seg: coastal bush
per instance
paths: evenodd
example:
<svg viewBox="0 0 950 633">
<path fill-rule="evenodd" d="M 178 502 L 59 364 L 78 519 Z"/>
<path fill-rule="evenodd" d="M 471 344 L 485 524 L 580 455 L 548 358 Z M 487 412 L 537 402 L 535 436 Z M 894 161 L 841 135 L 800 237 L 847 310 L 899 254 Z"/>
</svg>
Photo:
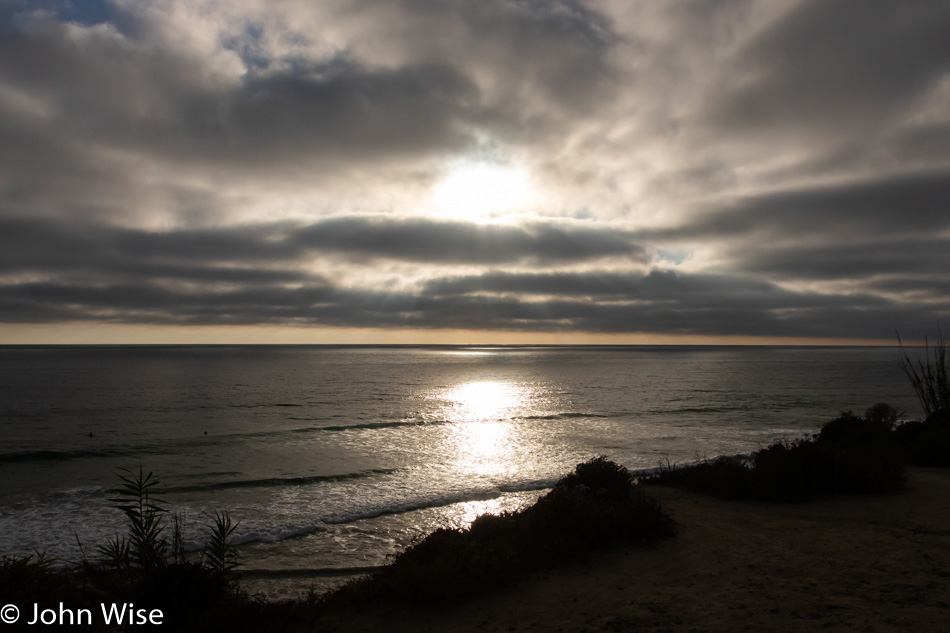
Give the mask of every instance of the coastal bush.
<svg viewBox="0 0 950 633">
<path fill-rule="evenodd" d="M 143 574 L 137 582 L 129 586 L 121 594 L 128 602 L 147 604 L 155 608 L 160 608 L 166 616 L 165 624 L 180 628 L 186 624 L 192 624 L 207 612 L 218 612 L 221 607 L 239 597 L 240 593 L 228 577 L 199 564 L 187 562 L 154 568 Z"/>
<path fill-rule="evenodd" d="M 61 573 L 64 583 L 75 591 L 81 590 L 80 599 L 63 600 L 69 605 L 90 606 L 95 613 L 100 603 L 133 604 L 161 610 L 163 614 L 162 628 L 182 633 L 193 632 L 205 633 L 219 631 L 229 633 L 275 631 L 285 631 L 291 627 L 279 625 L 296 616 L 290 606 L 265 604 L 247 594 L 240 586 L 235 575 L 223 573 L 196 562 L 166 564 L 146 570 L 135 568 L 129 573 L 89 565 L 78 571 Z M 62 593 L 45 591 L 33 594 L 29 601 L 40 602 Z M 147 627 L 136 626 L 129 630 Z"/>
<path fill-rule="evenodd" d="M 65 574 L 52 566 L 57 562 L 40 551 L 27 556 L 3 555 L 0 559 L 0 594 L 5 603 L 9 603 L 23 605 L 53 596 L 66 602 L 83 605 L 88 602 L 80 586 Z"/>
<path fill-rule="evenodd" d="M 794 442 L 777 442 L 755 453 L 752 462 L 752 496 L 773 501 L 793 502 L 806 500 L 824 492 L 837 492 L 837 484 L 839 477 L 833 455 L 813 440 L 799 440 Z"/>
<path fill-rule="evenodd" d="M 896 409 L 887 403 L 879 402 L 873 405 L 866 410 L 864 416 L 865 420 L 881 429 L 889 432 L 893 430 L 901 413 Z"/>
<path fill-rule="evenodd" d="M 834 452 L 833 457 L 838 474 L 837 492 L 862 494 L 866 493 L 895 492 L 903 489 L 906 476 L 906 462 L 898 447 L 892 443 L 874 443 L 864 446 L 845 446 Z"/>
<path fill-rule="evenodd" d="M 349 584 L 326 599 L 332 602 L 356 604 L 366 600 L 402 600 L 420 603 L 456 602 L 467 597 L 504 588 L 527 573 L 583 559 L 595 551 L 624 543 L 644 542 L 673 534 L 673 524 L 657 502 L 632 482 L 628 470 L 602 457 L 577 465 L 574 472 L 562 479 L 534 505 L 517 512 L 480 516 L 466 529 L 438 529 L 397 556 L 390 564 L 369 577 Z"/>
<path fill-rule="evenodd" d="M 901 448 L 894 440 L 893 426 L 897 413 L 886 404 L 879 403 L 868 409 L 862 419 L 847 411 L 827 423 L 814 438 L 776 442 L 754 453 L 751 459 L 725 458 L 681 468 L 662 467 L 657 474 L 643 479 L 644 483 L 675 486 L 732 499 L 757 499 L 785 502 L 798 502 L 828 494 L 885 492 L 899 489 L 903 483 L 905 468 Z"/>
<path fill-rule="evenodd" d="M 908 463 L 919 466 L 946 467 L 950 466 L 950 411 L 941 410 L 932 414 L 922 421 L 908 421 L 896 427 L 893 433 L 896 443 L 904 450 Z"/>
<path fill-rule="evenodd" d="M 748 459 L 741 457 L 721 457 L 711 460 L 707 460 L 685 467 L 676 467 L 670 464 L 661 465 L 656 474 L 641 478 L 641 482 L 648 484 L 663 485 L 682 488 L 732 499 L 743 499 L 751 496 L 753 483 L 752 472 L 748 465 Z"/>
<path fill-rule="evenodd" d="M 817 436 L 818 442 L 825 444 L 847 442 L 854 443 L 887 442 L 894 427 L 899 414 L 894 408 L 885 403 L 877 403 L 865 411 L 864 417 L 857 417 L 851 411 L 843 412 L 837 417 L 824 425 Z"/>
<path fill-rule="evenodd" d="M 563 488 L 574 488 L 582 485 L 596 491 L 602 491 L 612 499 L 617 499 L 627 494 L 631 483 L 631 478 L 629 472 L 626 468 L 607 459 L 606 455 L 602 455 L 577 465 L 575 471 L 562 478 L 557 485 Z"/>
</svg>

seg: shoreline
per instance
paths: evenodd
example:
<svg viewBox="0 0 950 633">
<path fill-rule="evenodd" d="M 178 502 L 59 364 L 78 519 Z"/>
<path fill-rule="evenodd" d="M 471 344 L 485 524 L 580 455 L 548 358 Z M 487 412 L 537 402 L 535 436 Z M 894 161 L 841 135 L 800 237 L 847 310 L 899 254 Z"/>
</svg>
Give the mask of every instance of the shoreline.
<svg viewBox="0 0 950 633">
<path fill-rule="evenodd" d="M 911 467 L 903 493 L 824 498 L 800 504 L 730 501 L 673 488 L 650 487 L 678 526 L 678 535 L 645 548 L 627 547 L 594 555 L 588 563 L 537 573 L 507 592 L 478 598 L 459 606 L 435 608 L 397 606 L 378 611 L 335 610 L 324 613 L 302 631 L 503 631 L 633 631 L 650 633 L 664 631 L 852 631 L 885 632 L 939 630 L 950 614 L 950 473 L 946 469 Z"/>
</svg>

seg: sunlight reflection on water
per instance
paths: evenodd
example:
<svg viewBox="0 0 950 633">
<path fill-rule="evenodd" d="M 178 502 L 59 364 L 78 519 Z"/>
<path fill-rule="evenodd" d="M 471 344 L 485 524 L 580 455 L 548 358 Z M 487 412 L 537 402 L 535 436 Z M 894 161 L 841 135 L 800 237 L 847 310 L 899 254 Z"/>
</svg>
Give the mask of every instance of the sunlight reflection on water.
<svg viewBox="0 0 950 633">
<path fill-rule="evenodd" d="M 487 381 L 478 381 L 460 384 L 442 395 L 447 406 L 445 418 L 454 423 L 449 441 L 457 463 L 463 470 L 481 475 L 509 474 L 518 471 L 516 456 L 522 441 L 521 434 L 512 418 L 523 414 L 531 399 L 531 390 L 515 383 Z"/>
<path fill-rule="evenodd" d="M 455 422 L 474 421 L 495 421 L 501 419 L 509 419 L 515 412 L 524 408 L 529 398 L 528 390 L 514 383 L 483 381 L 462 384 L 447 392 L 444 397 L 449 405 L 448 419 Z"/>
<path fill-rule="evenodd" d="M 467 528 L 479 516 L 485 514 L 499 515 L 506 511 L 519 510 L 529 503 L 513 504 L 509 498 L 496 498 L 485 500 L 477 500 L 455 504 L 446 508 L 443 512 L 443 520 L 446 527 L 461 529 Z M 528 495 L 531 500 L 541 494 L 532 490 L 533 494 Z"/>
</svg>

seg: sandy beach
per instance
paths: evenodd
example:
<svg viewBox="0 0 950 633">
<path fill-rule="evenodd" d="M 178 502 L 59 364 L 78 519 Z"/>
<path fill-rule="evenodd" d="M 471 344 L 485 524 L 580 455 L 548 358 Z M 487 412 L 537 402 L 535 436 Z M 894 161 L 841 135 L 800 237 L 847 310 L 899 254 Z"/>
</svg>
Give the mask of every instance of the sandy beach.
<svg viewBox="0 0 950 633">
<path fill-rule="evenodd" d="M 916 468 L 909 472 L 906 492 L 894 495 L 841 497 L 794 505 L 724 501 L 707 496 L 660 487 L 650 488 L 678 524 L 678 535 L 645 549 L 630 548 L 599 555 L 586 563 L 535 575 L 506 593 L 484 597 L 456 607 L 433 609 L 399 607 L 323 614 L 310 631 L 456 632 L 529 631 L 595 632 L 834 631 L 897 632 L 944 630 L 950 615 L 950 471 Z"/>
</svg>

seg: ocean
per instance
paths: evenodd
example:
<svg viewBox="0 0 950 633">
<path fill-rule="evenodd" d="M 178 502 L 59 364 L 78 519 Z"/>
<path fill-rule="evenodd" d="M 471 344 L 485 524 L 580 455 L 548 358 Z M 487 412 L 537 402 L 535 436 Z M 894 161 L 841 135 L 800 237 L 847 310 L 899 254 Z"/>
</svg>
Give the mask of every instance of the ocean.
<svg viewBox="0 0 950 633">
<path fill-rule="evenodd" d="M 742 347 L 492 347 L 222 346 L 0 346 L 0 553 L 22 555 L 41 550 L 67 564 L 97 557 L 96 548 L 121 531 L 123 518 L 107 501 L 122 469 L 151 472 L 161 481 L 161 500 L 183 516 L 187 547 L 199 553 L 203 528 L 216 511 L 227 510 L 238 524 L 236 538 L 251 588 L 275 599 L 328 588 L 356 571 L 380 565 L 412 541 L 441 526 L 464 526 L 481 513 L 514 510 L 529 504 L 578 463 L 602 454 L 634 470 L 754 451 L 775 440 L 811 434 L 844 409 L 860 413 L 876 402 L 888 402 L 910 418 L 920 417 L 919 404 L 900 368 L 896 348 Z"/>
</svg>

